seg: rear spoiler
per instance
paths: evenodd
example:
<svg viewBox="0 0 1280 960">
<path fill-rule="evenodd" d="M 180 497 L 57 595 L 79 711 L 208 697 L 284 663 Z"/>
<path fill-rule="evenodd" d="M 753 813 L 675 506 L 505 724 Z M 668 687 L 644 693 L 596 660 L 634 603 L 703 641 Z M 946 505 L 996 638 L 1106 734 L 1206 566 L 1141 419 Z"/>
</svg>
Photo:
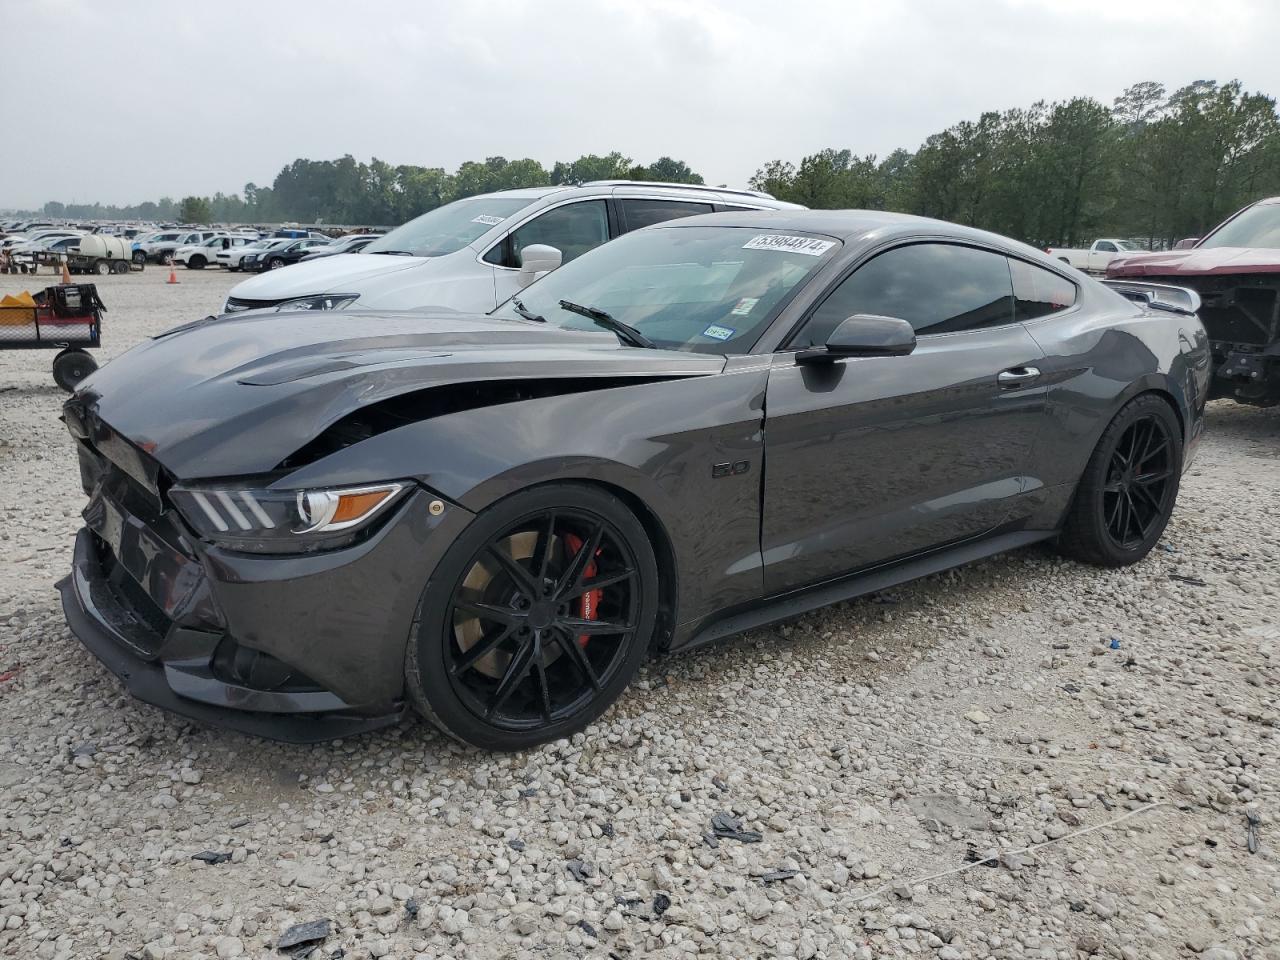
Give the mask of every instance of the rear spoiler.
<svg viewBox="0 0 1280 960">
<path fill-rule="evenodd" d="M 1201 299 L 1195 291 L 1188 288 L 1164 284 L 1132 280 L 1103 280 L 1102 283 L 1129 299 L 1148 307 L 1182 314 L 1195 315 L 1201 306 Z"/>
</svg>

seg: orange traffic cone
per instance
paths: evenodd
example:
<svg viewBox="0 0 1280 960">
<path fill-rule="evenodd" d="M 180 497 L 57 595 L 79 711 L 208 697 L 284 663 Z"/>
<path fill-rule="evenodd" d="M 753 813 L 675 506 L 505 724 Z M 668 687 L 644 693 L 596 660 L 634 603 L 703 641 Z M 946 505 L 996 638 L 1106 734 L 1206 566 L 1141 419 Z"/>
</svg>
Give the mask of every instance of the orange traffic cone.
<svg viewBox="0 0 1280 960">
<path fill-rule="evenodd" d="M 172 259 L 171 258 L 167 260 L 171 268 L 167 282 L 169 284 L 176 284 L 179 282 L 177 278 Z"/>
<path fill-rule="evenodd" d="M 61 284 L 71 284 L 72 281 L 67 262 L 65 260 L 62 262 L 61 279 Z"/>
</svg>

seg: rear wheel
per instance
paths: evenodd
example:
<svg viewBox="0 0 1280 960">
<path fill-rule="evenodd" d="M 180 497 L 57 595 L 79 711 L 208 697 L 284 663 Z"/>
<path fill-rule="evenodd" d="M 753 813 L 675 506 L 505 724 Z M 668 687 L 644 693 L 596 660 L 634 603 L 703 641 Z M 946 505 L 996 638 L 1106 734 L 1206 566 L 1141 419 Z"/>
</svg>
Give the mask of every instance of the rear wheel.
<svg viewBox="0 0 1280 960">
<path fill-rule="evenodd" d="M 1080 481 L 1059 542 L 1060 550 L 1069 556 L 1094 565 L 1113 567 L 1131 564 L 1145 557 L 1163 534 L 1176 501 L 1182 467 L 1183 451 L 1180 425 L 1169 404 L 1156 394 L 1144 394 L 1127 403 L 1110 423 L 1100 439 Z"/>
<path fill-rule="evenodd" d="M 407 687 L 418 710 L 453 737 L 486 749 L 517 750 L 573 734 L 599 716 L 623 691 L 648 651 L 657 611 L 657 573 L 653 552 L 643 527 L 619 500 L 598 488 L 557 483 L 514 495 L 484 511 L 449 549 L 425 589 L 407 654 Z"/>
<path fill-rule="evenodd" d="M 112 272 L 115 274 L 123 274 L 129 272 L 129 262 L 122 260 L 112 262 Z"/>
</svg>

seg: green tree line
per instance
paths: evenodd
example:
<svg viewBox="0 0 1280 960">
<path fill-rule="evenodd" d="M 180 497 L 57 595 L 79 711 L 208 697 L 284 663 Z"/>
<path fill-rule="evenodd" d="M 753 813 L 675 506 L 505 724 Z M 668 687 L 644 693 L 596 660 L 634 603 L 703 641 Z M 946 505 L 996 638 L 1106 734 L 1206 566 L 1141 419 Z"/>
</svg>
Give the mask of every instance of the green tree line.
<svg viewBox="0 0 1280 960">
<path fill-rule="evenodd" d="M 750 186 L 813 208 L 872 208 L 915 213 L 982 227 L 1039 245 L 1075 245 L 1103 235 L 1136 238 L 1163 244 L 1204 231 L 1247 202 L 1280 192 L 1280 124 L 1274 98 L 1245 90 L 1240 82 L 1198 81 L 1171 92 L 1151 80 L 1130 86 L 1108 106 L 1084 97 L 983 114 L 928 137 L 914 152 L 899 148 L 882 159 L 837 148 L 826 148 L 797 161 L 773 160 L 757 169 Z M 455 199 L 500 189 L 615 179 L 704 182 L 685 162 L 666 157 L 644 166 L 614 151 L 544 167 L 538 160 L 495 157 L 464 163 L 451 173 L 441 168 L 358 161 L 349 155 L 329 161 L 295 160 L 281 170 L 269 187 L 247 183 L 242 194 L 163 199 L 128 207 L 48 203 L 45 214 L 78 218 L 172 220 L 188 222 L 313 222 L 394 225 Z"/>
<path fill-rule="evenodd" d="M 180 201 L 168 197 L 131 206 L 48 202 L 42 210 L 49 217 L 226 223 L 285 222 L 396 225 L 455 199 L 510 188 L 580 183 L 603 179 L 623 179 L 701 184 L 704 180 L 684 162 L 664 156 L 650 164 L 637 164 L 617 151 L 602 155 L 585 155 L 572 161 L 556 162 L 549 171 L 538 160 L 497 157 L 465 162 L 452 174 L 440 167 L 394 166 L 376 158 L 366 164 L 348 155 L 336 160 L 316 161 L 298 158 L 283 168 L 269 187 L 246 183 L 242 194 L 185 197 Z"/>
<path fill-rule="evenodd" d="M 1244 91 L 1240 82 L 1197 81 L 1169 94 L 1161 84 L 1149 81 L 1130 86 L 1108 107 L 1087 97 L 984 114 L 931 136 L 913 153 L 898 149 L 881 160 L 838 149 L 824 149 L 795 163 L 779 159 L 763 165 L 750 181 L 753 187 L 814 208 L 872 208 L 920 214 L 984 228 L 1038 245 L 1076 245 L 1106 235 L 1164 244 L 1205 231 L 1248 202 L 1280 192 L 1280 127 L 1274 98 Z"/>
</svg>

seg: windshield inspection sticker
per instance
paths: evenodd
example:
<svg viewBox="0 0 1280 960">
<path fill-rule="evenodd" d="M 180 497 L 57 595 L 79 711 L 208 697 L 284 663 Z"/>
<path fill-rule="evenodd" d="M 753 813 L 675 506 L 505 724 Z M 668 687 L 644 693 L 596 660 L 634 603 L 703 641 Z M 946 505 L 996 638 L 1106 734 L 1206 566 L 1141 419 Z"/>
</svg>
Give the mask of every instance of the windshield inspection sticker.
<svg viewBox="0 0 1280 960">
<path fill-rule="evenodd" d="M 736 332 L 735 329 L 713 324 L 709 326 L 703 331 L 703 335 L 719 341 L 725 341 L 733 337 Z"/>
<path fill-rule="evenodd" d="M 737 302 L 730 312 L 730 315 L 737 316 L 744 316 L 749 314 L 759 301 L 759 298 L 744 297 Z"/>
<path fill-rule="evenodd" d="M 489 215 L 481 214 L 473 218 L 471 222 L 478 223 L 491 226 L 499 224 L 503 222 L 505 218 Z"/>
<path fill-rule="evenodd" d="M 744 245 L 742 249 L 761 250 L 770 250 L 799 253 L 810 256 L 820 256 L 835 245 L 834 241 L 798 236 L 768 234 L 755 236 Z"/>
</svg>

